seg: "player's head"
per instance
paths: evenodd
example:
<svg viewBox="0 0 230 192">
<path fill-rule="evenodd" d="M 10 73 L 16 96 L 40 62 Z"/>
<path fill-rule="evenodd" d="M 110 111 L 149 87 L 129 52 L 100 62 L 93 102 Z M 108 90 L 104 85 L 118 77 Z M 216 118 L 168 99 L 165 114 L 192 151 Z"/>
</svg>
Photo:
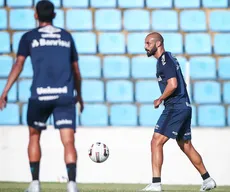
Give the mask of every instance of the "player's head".
<svg viewBox="0 0 230 192">
<path fill-rule="evenodd" d="M 52 23 L 52 21 L 55 17 L 54 7 L 53 3 L 47 0 L 42 0 L 37 3 L 36 8 L 35 19 L 39 21 L 39 22 L 43 22 Z"/>
<path fill-rule="evenodd" d="M 148 57 L 153 56 L 156 54 L 160 47 L 163 47 L 164 40 L 162 36 L 158 33 L 157 32 L 153 32 L 149 34 L 148 34 L 145 39 L 145 49 L 147 53 L 147 55 Z"/>
</svg>

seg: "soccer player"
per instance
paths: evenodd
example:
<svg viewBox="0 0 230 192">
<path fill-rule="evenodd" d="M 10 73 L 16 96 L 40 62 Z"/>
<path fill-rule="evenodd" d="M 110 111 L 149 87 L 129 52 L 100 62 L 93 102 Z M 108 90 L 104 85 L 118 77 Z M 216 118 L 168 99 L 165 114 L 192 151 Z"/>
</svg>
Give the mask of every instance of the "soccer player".
<svg viewBox="0 0 230 192">
<path fill-rule="evenodd" d="M 29 55 L 31 58 L 33 69 L 33 79 L 31 89 L 31 96 L 28 103 L 27 121 L 29 128 L 29 134 L 28 155 L 30 163 L 30 167 L 33 180 L 26 191 L 29 192 L 40 192 L 39 172 L 39 168 L 41 156 L 40 141 L 41 132 L 46 129 L 46 123 L 48 118 L 53 114 L 55 128 L 60 129 L 60 135 L 64 148 L 64 156 L 69 181 L 67 185 L 67 192 L 77 192 L 76 177 L 76 172 L 77 152 L 74 144 L 75 140 L 74 135 L 76 127 L 76 113 L 75 106 L 78 101 L 80 104 L 80 109 L 82 113 L 84 107 L 81 95 L 81 76 L 78 64 L 78 54 L 71 34 L 63 29 L 53 26 L 52 22 L 55 17 L 54 6 L 50 1 L 42 0 L 37 3 L 36 7 L 35 18 L 39 23 L 39 27 L 32 30 L 24 34 L 20 41 L 16 61 L 9 75 L 8 80 L 0 99 L 0 105 L 1 111 L 6 105 L 7 99 L 7 95 L 23 69 L 24 62 Z M 78 92 L 76 97 L 74 91 Z"/>
<path fill-rule="evenodd" d="M 147 35 L 145 39 L 145 48 L 148 57 L 153 56 L 157 59 L 157 74 L 156 74 L 162 95 L 154 101 L 154 107 L 158 108 L 163 101 L 165 108 L 158 121 L 151 141 L 152 165 L 152 183 L 145 187 L 142 191 L 162 191 L 161 180 L 161 170 L 163 162 L 163 145 L 170 139 L 176 139 L 177 143 L 182 151 L 183 151 L 201 175 L 203 182 L 200 191 L 210 190 L 216 187 L 216 183 L 210 176 L 204 165 L 201 157 L 192 144 L 191 139 L 191 117 L 192 111 L 189 97 L 187 91 L 185 82 L 178 61 L 170 52 L 166 52 L 164 48 L 164 38 L 158 33 L 154 32 Z"/>
</svg>

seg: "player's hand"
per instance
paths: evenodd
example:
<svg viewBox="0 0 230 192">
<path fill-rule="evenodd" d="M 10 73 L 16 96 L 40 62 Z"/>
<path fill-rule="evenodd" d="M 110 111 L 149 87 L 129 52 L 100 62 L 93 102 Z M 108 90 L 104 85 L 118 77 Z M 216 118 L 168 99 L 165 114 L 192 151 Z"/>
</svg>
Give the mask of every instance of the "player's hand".
<svg viewBox="0 0 230 192">
<path fill-rule="evenodd" d="M 154 108 L 158 108 L 162 102 L 163 101 L 159 98 L 155 100 L 154 101 Z"/>
<path fill-rule="evenodd" d="M 7 95 L 5 95 L 3 94 L 0 98 L 0 110 L 2 110 L 6 107 L 7 101 Z"/>
<path fill-rule="evenodd" d="M 80 112 L 82 113 L 84 109 L 84 104 L 83 100 L 81 96 L 77 96 L 76 98 L 76 102 L 80 104 Z"/>
</svg>

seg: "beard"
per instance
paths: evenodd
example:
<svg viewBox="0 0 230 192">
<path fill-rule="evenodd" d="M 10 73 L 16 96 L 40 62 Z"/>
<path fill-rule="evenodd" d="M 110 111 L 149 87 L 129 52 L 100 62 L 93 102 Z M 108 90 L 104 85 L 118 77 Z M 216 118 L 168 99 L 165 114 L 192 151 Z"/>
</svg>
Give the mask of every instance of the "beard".
<svg viewBox="0 0 230 192">
<path fill-rule="evenodd" d="M 147 52 L 147 56 L 149 57 L 154 56 L 157 50 L 157 47 L 155 46 L 149 51 L 150 50 L 146 50 Z"/>
</svg>

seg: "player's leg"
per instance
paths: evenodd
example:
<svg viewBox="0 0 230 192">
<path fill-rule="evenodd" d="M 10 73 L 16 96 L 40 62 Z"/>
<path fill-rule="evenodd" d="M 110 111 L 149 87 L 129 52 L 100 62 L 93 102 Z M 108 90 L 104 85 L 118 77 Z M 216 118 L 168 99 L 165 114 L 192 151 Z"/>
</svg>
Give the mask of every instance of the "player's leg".
<svg viewBox="0 0 230 192">
<path fill-rule="evenodd" d="M 153 183 L 157 182 L 161 182 L 161 172 L 163 161 L 163 148 L 164 144 L 168 141 L 169 138 L 159 133 L 154 133 L 151 142 L 151 154 L 152 170 L 152 174 L 153 176 L 152 181 Z"/>
<path fill-rule="evenodd" d="M 185 140 L 177 140 L 177 142 L 180 148 L 186 155 L 194 166 L 199 172 L 202 176 L 206 174 L 208 174 L 206 169 L 202 160 L 202 158 L 198 152 L 196 150 L 192 144 L 193 143 L 189 140 L 183 141 Z"/>
<path fill-rule="evenodd" d="M 162 190 L 161 183 L 161 171 L 163 163 L 163 148 L 164 144 L 168 141 L 169 138 L 159 133 L 154 133 L 151 142 L 151 154 L 152 172 L 152 183 L 146 186 L 142 191 L 160 191 Z"/>
<path fill-rule="evenodd" d="M 54 114 L 54 120 L 55 128 L 60 129 L 60 135 L 64 148 L 64 157 L 66 165 L 68 177 L 69 181 L 67 185 L 67 191 L 70 192 L 77 192 L 76 178 L 77 166 L 77 152 L 75 146 L 75 137 L 74 137 L 76 126 L 76 109 L 74 101 L 68 101 L 70 102 L 64 101 L 60 101 L 61 104 L 55 107 L 53 114 Z"/>
<path fill-rule="evenodd" d="M 64 159 L 66 164 L 68 175 L 69 181 L 76 181 L 76 168 L 77 156 L 77 152 L 75 146 L 74 129 L 70 128 L 64 128 L 60 129 L 60 134 L 62 143 L 64 147 Z"/>
<path fill-rule="evenodd" d="M 162 114 L 159 119 L 155 128 L 155 132 L 153 135 L 151 142 L 151 152 L 152 172 L 152 183 L 145 187 L 142 191 L 160 191 L 162 190 L 161 185 L 161 171 L 163 163 L 163 147 L 165 143 L 170 139 L 168 138 L 174 138 L 174 136 L 169 132 L 172 120 L 173 115 L 170 111 L 164 110 Z"/>
<path fill-rule="evenodd" d="M 67 185 L 67 191 L 70 192 L 76 192 L 78 191 L 76 183 L 76 175 L 77 167 L 76 169 L 77 157 L 77 152 L 74 143 L 75 143 L 74 132 L 75 132 L 73 128 L 63 128 L 61 129 L 60 130 L 61 140 L 63 144 L 64 148 L 64 157 L 66 165 L 68 177 L 69 181 Z"/>
<path fill-rule="evenodd" d="M 26 191 L 29 192 L 40 192 L 39 173 L 40 166 L 41 154 L 40 139 L 42 130 L 46 129 L 46 122 L 51 113 L 51 109 L 49 107 L 46 103 L 41 103 L 40 101 L 36 100 L 29 100 L 28 108 L 27 113 L 27 123 L 29 127 L 29 136 L 28 151 L 28 155 L 30 164 L 30 168 L 32 177 L 32 181 L 30 185 Z"/>
<path fill-rule="evenodd" d="M 175 135 L 172 134 L 173 130 L 173 125 L 175 124 L 174 119 L 175 121 L 175 112 L 171 110 L 164 110 L 162 114 L 159 119 L 155 128 L 155 132 L 153 135 L 151 142 L 152 165 L 152 173 L 153 177 L 152 179 L 152 183 L 159 182 L 161 182 L 161 172 L 163 161 L 163 147 L 165 143 L 170 139 L 168 138 L 175 138 Z"/>
<path fill-rule="evenodd" d="M 216 187 L 216 183 L 215 182 L 210 176 L 207 170 L 206 169 L 201 156 L 194 147 L 191 141 L 191 114 L 189 114 L 188 117 L 187 121 L 184 122 L 183 127 L 180 132 L 177 139 L 177 142 L 180 148 L 186 155 L 194 166 L 198 171 L 200 173 L 203 180 L 204 181 L 202 187 L 201 186 L 201 191 L 204 191 L 212 189 Z"/>
<path fill-rule="evenodd" d="M 206 169 L 201 156 L 196 150 L 192 144 L 193 143 L 189 140 L 178 140 L 177 142 L 180 148 L 186 155 L 194 166 L 198 171 L 200 173 L 203 180 L 203 183 L 201 187 L 201 191 L 205 191 L 210 190 L 216 188 L 216 184 L 215 182 L 210 176 L 207 170 Z"/>
<path fill-rule="evenodd" d="M 39 168 L 41 156 L 41 152 L 40 141 L 41 131 L 36 129 L 32 127 L 29 127 L 29 139 L 28 150 L 28 154 L 30 165 L 31 172 L 32 176 L 32 180 L 39 180 Z"/>
<path fill-rule="evenodd" d="M 32 177 L 32 181 L 29 186 L 26 192 L 40 192 L 39 172 L 40 165 L 41 153 L 40 141 L 41 131 L 37 130 L 32 127 L 29 126 L 29 138 L 28 151 L 28 155 L 30 164 L 30 168 Z"/>
</svg>

